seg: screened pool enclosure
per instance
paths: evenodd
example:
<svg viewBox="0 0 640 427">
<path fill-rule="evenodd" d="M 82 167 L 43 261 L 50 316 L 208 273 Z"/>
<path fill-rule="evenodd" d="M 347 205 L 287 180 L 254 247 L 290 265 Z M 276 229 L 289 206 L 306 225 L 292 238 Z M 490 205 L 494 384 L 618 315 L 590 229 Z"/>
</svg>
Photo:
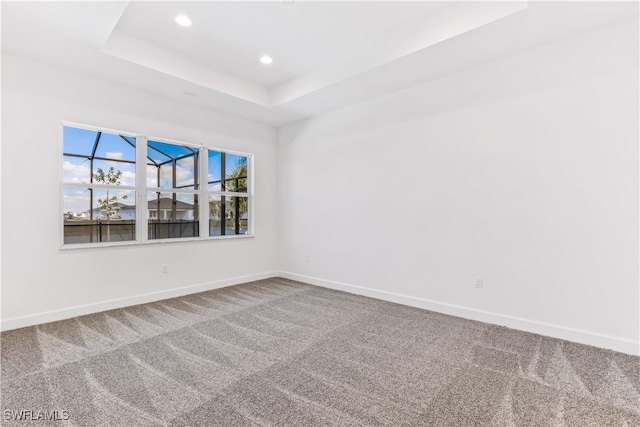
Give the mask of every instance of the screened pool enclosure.
<svg viewBox="0 0 640 427">
<path fill-rule="evenodd" d="M 205 236 L 221 236 L 247 234 L 249 227 L 248 156 L 177 143 L 143 139 L 121 134 L 64 126 L 63 131 L 63 176 L 64 244 L 73 244 L 201 237 L 201 228 L 206 227 Z M 138 226 L 147 229 L 142 237 L 137 231 Z M 138 144 L 147 148 L 141 153 L 137 153 Z M 203 198 L 206 205 L 201 206 Z"/>
</svg>

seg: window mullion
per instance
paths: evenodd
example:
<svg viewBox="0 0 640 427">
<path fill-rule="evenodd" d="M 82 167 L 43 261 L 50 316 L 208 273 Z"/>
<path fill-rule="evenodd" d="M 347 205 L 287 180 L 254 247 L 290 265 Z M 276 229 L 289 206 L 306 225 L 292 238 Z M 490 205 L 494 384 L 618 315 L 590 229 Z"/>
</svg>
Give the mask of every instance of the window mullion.
<svg viewBox="0 0 640 427">
<path fill-rule="evenodd" d="M 147 185 L 147 138 L 139 135 L 136 139 L 136 234 L 138 242 L 144 242 L 148 241 L 148 201 L 146 185 Z"/>
<path fill-rule="evenodd" d="M 249 234 L 253 235 L 255 230 L 254 229 L 254 197 L 253 199 L 254 191 L 254 155 L 247 155 L 247 204 L 248 202 L 247 211 L 247 230 Z"/>
<path fill-rule="evenodd" d="M 208 191 L 208 149 L 204 147 L 200 149 L 199 168 L 200 166 L 199 175 L 200 186 L 198 194 L 200 199 L 199 210 L 199 223 L 200 237 L 205 238 L 209 237 L 209 199 L 207 189 Z"/>
</svg>

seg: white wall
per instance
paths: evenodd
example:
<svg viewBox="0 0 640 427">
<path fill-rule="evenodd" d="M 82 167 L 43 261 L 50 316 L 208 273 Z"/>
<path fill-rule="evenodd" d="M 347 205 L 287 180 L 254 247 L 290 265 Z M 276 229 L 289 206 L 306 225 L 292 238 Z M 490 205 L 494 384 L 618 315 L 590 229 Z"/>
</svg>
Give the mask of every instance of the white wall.
<svg viewBox="0 0 640 427">
<path fill-rule="evenodd" d="M 639 330 L 638 169 L 638 22 L 634 19 L 497 61 L 383 97 L 280 129 L 279 140 L 280 265 L 286 276 L 322 285 L 637 354 Z M 484 290 L 474 289 L 474 276 L 484 277 Z"/>
<path fill-rule="evenodd" d="M 272 275 L 277 267 L 273 249 L 276 244 L 275 168 L 276 152 L 275 131 L 270 127 L 231 116 L 216 113 L 133 89 L 84 76 L 10 55 L 2 55 L 2 328 L 6 329 L 63 318 L 79 314 L 200 291 L 213 287 Z M 61 120 L 150 135 L 255 154 L 255 238 L 160 244 L 75 250 L 60 250 L 61 212 L 59 175 L 60 157 L 59 125 Z M 169 264 L 169 274 L 161 274 L 162 264 Z"/>
</svg>

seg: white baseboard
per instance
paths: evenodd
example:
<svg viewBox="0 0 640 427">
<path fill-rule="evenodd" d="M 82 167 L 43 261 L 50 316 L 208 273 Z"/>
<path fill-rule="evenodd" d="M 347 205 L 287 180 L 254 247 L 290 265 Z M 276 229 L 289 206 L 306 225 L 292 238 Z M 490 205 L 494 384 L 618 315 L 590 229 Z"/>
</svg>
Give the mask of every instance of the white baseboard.
<svg viewBox="0 0 640 427">
<path fill-rule="evenodd" d="M 206 291 L 258 280 L 266 279 L 278 276 L 278 271 L 268 272 L 244 276 L 240 276 L 206 283 L 188 286 L 117 299 L 56 310 L 44 312 L 26 316 L 5 319 L 0 322 L 0 330 L 3 331 L 57 321 L 79 316 L 120 308 L 162 300 Z"/>
<path fill-rule="evenodd" d="M 640 342 L 623 338 L 512 316 L 431 300 L 333 281 L 282 271 L 272 271 L 256 274 L 236 277 L 195 285 L 155 292 L 90 304 L 6 319 L 0 322 L 0 331 L 4 331 L 51 322 L 94 313 L 167 299 L 235 285 L 252 281 L 266 279 L 278 276 L 322 287 L 344 291 L 351 293 L 465 318 L 508 327 L 551 337 L 613 350 L 634 355 L 640 355 Z"/>
<path fill-rule="evenodd" d="M 278 275 L 289 279 L 323 287 L 344 291 L 355 294 L 415 307 L 464 318 L 503 326 L 524 331 L 612 350 L 633 355 L 640 355 L 640 342 L 619 337 L 581 330 L 569 327 L 541 322 L 534 320 L 485 311 L 467 307 L 384 291 L 282 271 Z"/>
</svg>

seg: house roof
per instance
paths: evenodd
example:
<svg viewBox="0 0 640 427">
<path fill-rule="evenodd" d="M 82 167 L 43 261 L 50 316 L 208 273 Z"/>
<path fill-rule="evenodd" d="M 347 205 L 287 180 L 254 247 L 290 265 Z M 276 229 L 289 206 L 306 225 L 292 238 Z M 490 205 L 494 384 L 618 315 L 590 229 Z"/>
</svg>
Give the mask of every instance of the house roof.
<svg viewBox="0 0 640 427">
<path fill-rule="evenodd" d="M 175 203 L 172 198 L 159 198 L 159 209 L 164 210 L 172 209 L 174 202 L 175 204 L 176 209 L 181 210 L 189 210 L 194 208 L 194 205 L 178 200 L 175 201 Z M 158 209 L 158 199 L 153 199 L 148 202 L 148 209 Z"/>
<path fill-rule="evenodd" d="M 169 198 L 160 198 L 160 202 L 159 206 L 160 210 L 168 210 L 172 209 L 173 199 Z M 175 204 L 177 210 L 190 210 L 194 208 L 194 205 L 176 199 Z M 135 205 L 129 205 L 118 202 L 113 205 L 123 211 L 126 210 L 135 210 Z M 158 209 L 158 199 L 153 199 L 148 202 L 148 209 Z M 99 208 L 95 208 L 94 211 L 101 209 Z"/>
</svg>

